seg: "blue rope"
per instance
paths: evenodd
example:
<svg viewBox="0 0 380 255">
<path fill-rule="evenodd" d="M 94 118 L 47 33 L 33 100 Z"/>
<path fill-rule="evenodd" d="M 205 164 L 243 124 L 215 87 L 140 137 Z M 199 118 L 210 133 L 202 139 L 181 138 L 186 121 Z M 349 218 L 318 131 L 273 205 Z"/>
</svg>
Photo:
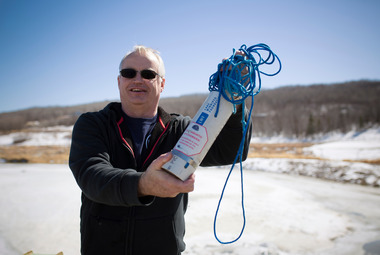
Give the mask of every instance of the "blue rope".
<svg viewBox="0 0 380 255">
<path fill-rule="evenodd" d="M 243 130 L 242 139 L 240 143 L 238 151 L 224 184 L 218 204 L 214 220 L 214 235 L 217 241 L 223 244 L 230 244 L 235 242 L 240 239 L 245 229 L 246 221 L 244 202 L 244 192 L 243 169 L 242 165 L 243 159 L 244 142 L 248 129 L 252 113 L 254 102 L 254 96 L 260 92 L 261 88 L 261 79 L 260 74 L 271 76 L 277 75 L 281 70 L 281 62 L 277 55 L 265 44 L 258 44 L 248 47 L 243 44 L 239 50 L 244 56 L 237 54 L 237 50 L 233 49 L 233 53 L 231 57 L 222 61 L 218 66 L 218 70 L 210 76 L 209 85 L 209 91 L 219 91 L 219 97 L 215 117 L 218 115 L 221 96 L 229 102 L 233 103 L 233 113 L 236 113 L 236 105 L 242 105 L 242 124 Z M 238 159 L 239 159 L 240 169 L 241 195 L 241 200 L 243 223 L 241 231 L 237 238 L 230 241 L 221 241 L 216 232 L 216 224 L 220 206 L 228 181 Z M 270 65 L 276 62 L 277 59 L 279 66 L 277 71 L 273 73 L 266 73 L 259 70 L 259 66 L 266 64 Z M 247 121 L 245 121 L 245 100 L 251 95 L 251 105 Z"/>
</svg>

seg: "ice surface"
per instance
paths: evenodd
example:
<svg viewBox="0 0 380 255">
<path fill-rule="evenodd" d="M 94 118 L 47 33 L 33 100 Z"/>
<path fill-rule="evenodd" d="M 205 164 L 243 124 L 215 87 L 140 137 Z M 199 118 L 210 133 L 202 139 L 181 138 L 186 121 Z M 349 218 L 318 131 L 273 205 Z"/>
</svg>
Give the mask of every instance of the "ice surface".
<svg viewBox="0 0 380 255">
<path fill-rule="evenodd" d="M 363 245 L 376 240 L 380 240 L 380 188 L 325 181 L 319 179 L 248 170 L 244 172 L 245 205 L 247 221 L 245 231 L 239 241 L 230 245 L 220 245 L 213 236 L 213 222 L 216 206 L 229 168 L 199 168 L 196 172 L 196 182 L 195 191 L 190 194 L 189 207 L 186 216 L 187 229 L 185 239 L 188 248 L 183 255 L 209 254 L 364 254 Z M 67 165 L 37 164 L 0 164 L 0 247 L 0 254 L 19 255 L 31 250 L 41 254 L 52 254 L 62 250 L 65 255 L 79 255 L 79 222 L 80 192 Z M 242 225 L 239 172 L 234 170 L 227 188 L 217 223 L 217 234 L 223 240 L 228 240 L 236 237 L 239 233 Z"/>
</svg>

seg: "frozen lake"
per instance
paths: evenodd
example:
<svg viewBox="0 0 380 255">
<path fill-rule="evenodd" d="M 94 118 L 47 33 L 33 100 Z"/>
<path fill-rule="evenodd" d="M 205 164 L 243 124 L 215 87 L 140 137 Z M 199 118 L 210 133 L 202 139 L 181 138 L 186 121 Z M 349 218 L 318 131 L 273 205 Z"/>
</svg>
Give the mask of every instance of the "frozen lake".
<svg viewBox="0 0 380 255">
<path fill-rule="evenodd" d="M 186 237 L 187 249 L 184 254 L 273 254 L 349 254 L 356 255 L 365 253 L 363 247 L 366 243 L 373 246 L 380 244 L 380 188 L 340 183 L 312 178 L 249 170 L 244 172 L 245 207 L 247 221 L 245 230 L 240 240 L 230 245 L 221 245 L 215 239 L 213 233 L 213 223 L 216 207 L 229 168 L 199 168 L 196 172 L 196 184 L 195 191 L 191 193 L 188 211 L 186 215 L 187 227 Z M 67 165 L 27 164 L 0 164 L 0 254 L 9 255 L 20 255 L 30 250 L 42 254 L 52 254 L 61 251 L 66 255 L 79 255 L 80 238 L 79 228 L 80 191 Z M 228 241 L 237 237 L 242 226 L 240 190 L 238 171 L 234 171 L 223 200 L 217 223 L 217 232 L 220 239 Z"/>
</svg>

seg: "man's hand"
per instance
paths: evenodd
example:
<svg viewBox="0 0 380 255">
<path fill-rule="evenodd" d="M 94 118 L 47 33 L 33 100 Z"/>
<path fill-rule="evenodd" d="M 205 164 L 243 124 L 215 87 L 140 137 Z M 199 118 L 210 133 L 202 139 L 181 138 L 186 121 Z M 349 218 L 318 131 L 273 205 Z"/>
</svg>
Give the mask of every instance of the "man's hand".
<svg viewBox="0 0 380 255">
<path fill-rule="evenodd" d="M 186 193 L 190 192 L 194 190 L 195 176 L 193 173 L 187 180 L 183 181 L 177 178 L 164 170 L 161 169 L 162 166 L 172 158 L 172 153 L 170 152 L 162 155 L 152 162 L 148 168 L 142 175 L 140 179 L 139 184 L 138 190 L 139 196 L 145 196 L 170 197 L 174 197 L 181 193 Z"/>
</svg>

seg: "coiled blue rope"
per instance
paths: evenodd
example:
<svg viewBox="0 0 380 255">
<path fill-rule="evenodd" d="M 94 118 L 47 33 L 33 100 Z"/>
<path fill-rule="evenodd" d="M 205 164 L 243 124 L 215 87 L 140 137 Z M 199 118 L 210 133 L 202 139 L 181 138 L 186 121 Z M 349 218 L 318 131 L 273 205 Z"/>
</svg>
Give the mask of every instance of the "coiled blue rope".
<svg viewBox="0 0 380 255">
<path fill-rule="evenodd" d="M 231 57 L 222 61 L 218 66 L 218 70 L 210 76 L 209 85 L 209 91 L 219 91 L 219 99 L 215 115 L 216 118 L 219 110 L 219 104 L 221 96 L 229 102 L 233 104 L 234 108 L 233 112 L 236 113 L 236 105 L 242 104 L 242 122 L 243 130 L 242 139 L 240 143 L 238 151 L 227 177 L 224 185 L 221 194 L 216 211 L 214 221 L 214 235 L 217 241 L 223 244 L 230 244 L 235 242 L 240 239 L 244 231 L 246 223 L 244 200 L 244 190 L 243 169 L 242 165 L 243 159 L 244 142 L 248 130 L 254 103 L 254 96 L 260 92 L 261 88 L 261 74 L 268 76 L 273 76 L 278 74 L 281 70 L 281 62 L 277 55 L 265 44 L 258 44 L 248 47 L 245 44 L 239 48 L 240 54 L 234 49 Z M 240 233 L 237 238 L 230 241 L 221 241 L 218 237 L 216 230 L 217 217 L 219 212 L 220 205 L 223 198 L 226 187 L 232 172 L 238 159 L 240 164 L 241 199 L 243 225 Z M 277 60 L 279 66 L 277 71 L 273 73 L 266 73 L 259 70 L 260 65 L 270 65 L 274 64 Z M 245 100 L 251 95 L 251 105 L 247 121 L 245 121 Z"/>
</svg>

